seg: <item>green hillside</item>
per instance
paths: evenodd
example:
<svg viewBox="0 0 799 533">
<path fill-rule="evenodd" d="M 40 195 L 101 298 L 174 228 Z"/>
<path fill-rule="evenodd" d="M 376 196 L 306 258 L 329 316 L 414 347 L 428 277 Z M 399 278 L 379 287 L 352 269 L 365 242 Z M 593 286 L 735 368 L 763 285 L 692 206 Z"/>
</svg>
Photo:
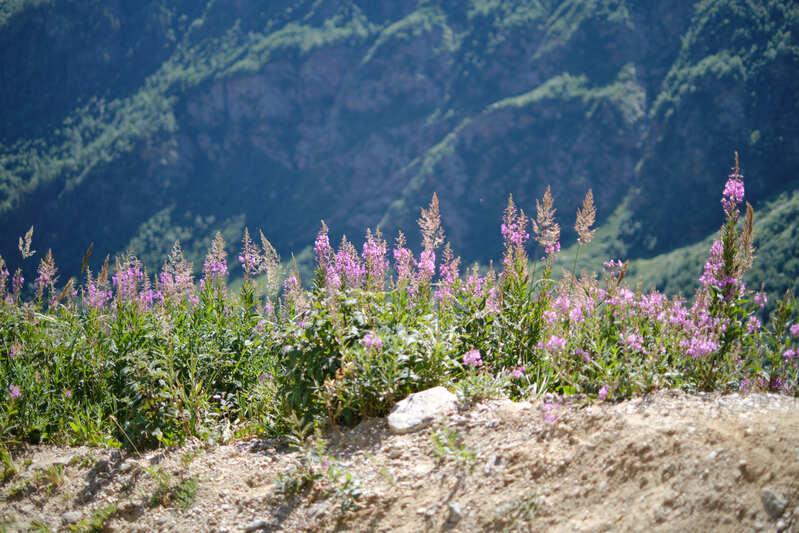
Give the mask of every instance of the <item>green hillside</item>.
<svg viewBox="0 0 799 533">
<path fill-rule="evenodd" d="M 379 226 L 390 239 L 397 229 L 409 230 L 433 192 L 439 193 L 446 236 L 466 262 L 486 262 L 500 258 L 499 221 L 509 193 L 528 212 L 550 184 L 561 214 L 565 246 L 575 240 L 569 219 L 589 187 L 594 191 L 609 255 L 632 259 L 641 279 L 675 293 L 691 291 L 702 260 L 696 244 L 718 229 L 720 193 L 736 150 L 740 153 L 750 202 L 760 211 L 779 212 L 797 187 L 799 164 L 799 46 L 799 8 L 789 1 L 672 1 L 590 0 L 505 2 L 497 0 L 394 2 L 380 0 L 245 2 L 157 0 L 123 4 L 70 0 L 21 0 L 0 5 L 0 252 L 12 269 L 21 264 L 16 239 L 34 224 L 36 248 L 52 249 L 63 276 L 78 275 L 84 250 L 94 242 L 93 264 L 131 247 L 151 271 L 159 266 L 177 238 L 196 266 L 216 230 L 235 243 L 245 226 L 262 229 L 284 257 L 305 257 L 323 218 L 335 240 L 346 234 L 360 246 L 363 228 Z M 789 216 L 778 223 L 762 219 L 759 259 L 752 275 L 777 293 L 794 283 L 796 256 L 787 239 L 797 226 Z"/>
</svg>

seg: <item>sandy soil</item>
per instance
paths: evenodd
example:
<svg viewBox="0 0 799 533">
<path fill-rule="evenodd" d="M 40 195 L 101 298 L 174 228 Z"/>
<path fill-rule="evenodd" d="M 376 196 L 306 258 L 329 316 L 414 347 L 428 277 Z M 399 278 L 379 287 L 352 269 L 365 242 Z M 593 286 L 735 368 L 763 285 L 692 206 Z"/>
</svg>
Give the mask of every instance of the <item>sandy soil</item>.
<svg viewBox="0 0 799 533">
<path fill-rule="evenodd" d="M 328 456 L 320 457 L 291 450 L 277 441 L 253 439 L 213 445 L 196 442 L 182 448 L 139 455 L 101 449 L 30 446 L 14 452 L 17 473 L 0 486 L 0 530 L 83 530 L 134 531 L 604 531 L 799 531 L 799 399 L 770 395 L 688 395 L 671 391 L 625 402 L 583 404 L 577 399 L 563 404 L 555 397 L 529 402 L 489 401 L 464 409 L 429 428 L 409 435 L 392 435 L 384 418 L 367 420 L 355 428 L 328 433 Z M 322 476 L 292 495 L 288 489 L 302 479 L 303 472 Z"/>
</svg>

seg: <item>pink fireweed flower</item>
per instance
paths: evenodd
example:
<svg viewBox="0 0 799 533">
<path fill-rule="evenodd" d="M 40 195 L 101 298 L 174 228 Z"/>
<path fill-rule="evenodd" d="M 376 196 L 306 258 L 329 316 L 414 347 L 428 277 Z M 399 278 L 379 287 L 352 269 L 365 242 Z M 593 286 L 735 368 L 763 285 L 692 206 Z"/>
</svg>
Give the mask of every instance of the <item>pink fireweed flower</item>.
<svg viewBox="0 0 799 533">
<path fill-rule="evenodd" d="M 379 335 L 371 333 L 372 332 L 367 332 L 364 336 L 362 340 L 363 344 L 368 348 L 374 348 L 378 350 L 382 348 L 383 344 L 381 337 Z"/>
<path fill-rule="evenodd" d="M 501 232 L 506 244 L 506 249 L 511 246 L 520 247 L 529 239 L 529 234 L 525 231 L 526 219 L 520 217 L 501 223 Z"/>
<path fill-rule="evenodd" d="M 758 318 L 754 316 L 750 316 L 746 324 L 747 329 L 748 333 L 753 334 L 760 330 L 761 326 L 761 323 Z"/>
<path fill-rule="evenodd" d="M 299 281 L 295 275 L 291 275 L 283 281 L 283 289 L 288 293 L 299 290 Z"/>
<path fill-rule="evenodd" d="M 545 260 L 561 250 L 561 246 L 559 241 L 554 242 L 546 244 L 544 248 L 545 250 L 545 256 L 541 259 Z"/>
<path fill-rule="evenodd" d="M 550 352 L 554 354 L 558 354 L 564 351 L 566 347 L 566 341 L 562 338 L 558 336 L 554 335 L 546 342 L 545 348 Z"/>
<path fill-rule="evenodd" d="M 393 253 L 394 263 L 397 274 L 397 283 L 405 283 L 410 281 L 411 277 L 411 271 L 413 264 L 413 259 L 411 251 L 405 247 L 394 248 Z"/>
<path fill-rule="evenodd" d="M 322 228 L 316 238 L 314 245 L 314 253 L 318 265 L 323 268 L 327 268 L 331 260 L 332 250 L 329 240 L 327 227 L 323 221 Z"/>
<path fill-rule="evenodd" d="M 608 389 L 607 385 L 604 385 L 599 389 L 598 394 L 598 398 L 603 401 L 606 399 L 608 393 Z"/>
<path fill-rule="evenodd" d="M 642 336 L 631 333 L 624 338 L 624 343 L 628 349 L 634 352 L 638 352 L 645 353 L 643 346 L 643 340 Z"/>
<path fill-rule="evenodd" d="M 486 302 L 486 311 L 491 314 L 499 314 L 501 309 L 501 305 L 499 292 L 497 287 L 491 287 L 488 291 Z"/>
<path fill-rule="evenodd" d="M 556 311 L 552 310 L 547 310 L 543 312 L 543 317 L 548 328 L 552 328 L 557 322 L 558 318 Z"/>
<path fill-rule="evenodd" d="M 584 362 L 587 363 L 592 361 L 592 356 L 589 352 L 582 349 L 583 348 L 578 348 L 576 351 L 576 355 L 581 356 Z"/>
<path fill-rule="evenodd" d="M 463 359 L 463 365 L 474 367 L 474 368 L 482 366 L 483 362 L 479 351 L 475 349 L 465 352 Z"/>
<path fill-rule="evenodd" d="M 417 278 L 420 284 L 431 280 L 435 273 L 435 263 L 436 259 L 434 250 L 422 250 L 417 266 L 418 269 Z"/>
<path fill-rule="evenodd" d="M 523 377 L 526 370 L 525 366 L 518 366 L 513 369 L 512 374 L 511 374 L 513 378 L 518 379 L 522 378 Z"/>
<path fill-rule="evenodd" d="M 788 349 L 783 352 L 782 356 L 783 358 L 786 362 L 790 362 L 793 358 L 797 356 L 797 351 L 794 349 Z"/>
<path fill-rule="evenodd" d="M 789 330 L 791 334 L 792 335 L 796 338 L 799 338 L 799 323 L 790 326 Z"/>
<path fill-rule="evenodd" d="M 342 283 L 340 275 L 336 271 L 332 269 L 328 269 L 325 274 L 325 283 L 328 288 L 335 291 L 341 288 Z"/>
<path fill-rule="evenodd" d="M 71 389 L 64 389 L 64 395 L 66 399 L 70 399 L 72 395 L 72 393 Z"/>
<path fill-rule="evenodd" d="M 457 284 L 459 280 L 458 269 L 458 260 L 452 260 L 442 263 L 439 267 L 439 274 L 440 280 L 439 285 L 433 297 L 442 302 L 446 302 L 452 299 L 453 295 L 453 289 Z"/>
<path fill-rule="evenodd" d="M 386 250 L 386 243 L 377 237 L 367 233 L 367 238 L 363 245 L 362 256 L 367 266 L 367 275 L 369 279 L 375 281 L 378 287 L 381 286 L 387 266 L 385 258 Z"/>
<path fill-rule="evenodd" d="M 24 283 L 24 278 L 22 275 L 21 271 L 18 270 L 15 274 L 12 279 L 12 289 L 15 294 L 19 293 Z"/>
<path fill-rule="evenodd" d="M 362 280 L 367 272 L 366 268 L 361 262 L 353 246 L 345 242 L 340 247 L 335 258 L 335 270 L 342 282 L 346 282 L 348 286 L 354 288 L 359 287 Z"/>
<path fill-rule="evenodd" d="M 570 301 L 568 297 L 559 295 L 555 300 L 552 306 L 562 314 L 568 313 L 570 306 Z"/>
<path fill-rule="evenodd" d="M 729 176 L 729 178 L 725 185 L 723 192 L 723 197 L 721 201 L 725 215 L 730 216 L 736 208 L 744 199 L 744 184 L 741 175 L 735 172 Z"/>
<path fill-rule="evenodd" d="M 3 261 L 1 256 L 0 259 L 0 298 L 5 294 L 7 280 L 10 275 L 9 271 L 3 266 Z"/>
<path fill-rule="evenodd" d="M 10 391 L 9 400 L 13 401 L 21 397 L 21 394 L 20 387 L 16 385 L 11 384 L 10 386 L 9 384 L 9 393 Z"/>
<path fill-rule="evenodd" d="M 767 302 L 767 296 L 765 292 L 761 291 L 754 294 L 754 302 L 758 304 L 761 309 L 764 308 Z"/>
<path fill-rule="evenodd" d="M 603 267 L 607 270 L 610 275 L 614 277 L 621 273 L 622 268 L 623 270 L 624 263 L 620 260 L 610 260 L 603 263 Z"/>
<path fill-rule="evenodd" d="M 693 337 L 689 340 L 685 340 L 681 341 L 680 346 L 686 350 L 686 354 L 695 359 L 702 357 L 717 350 L 719 346 L 715 340 L 709 338 Z"/>
<path fill-rule="evenodd" d="M 577 305 L 570 310 L 569 315 L 570 320 L 576 323 L 580 323 L 583 322 L 584 318 L 582 307 Z"/>
<path fill-rule="evenodd" d="M 486 278 L 481 276 L 473 275 L 468 275 L 465 283 L 462 289 L 463 292 L 474 297 L 479 297 L 483 294 L 483 290 L 486 283 Z"/>
<path fill-rule="evenodd" d="M 722 280 L 723 266 L 723 246 L 720 241 L 715 240 L 710 248 L 708 261 L 704 265 L 703 273 L 699 279 L 700 283 L 706 287 L 710 285 L 720 287 L 724 284 Z"/>
<path fill-rule="evenodd" d="M 217 233 L 212 242 L 211 247 L 205 258 L 203 270 L 205 280 L 215 280 L 220 283 L 228 271 L 225 248 L 225 243 L 221 233 Z"/>
</svg>

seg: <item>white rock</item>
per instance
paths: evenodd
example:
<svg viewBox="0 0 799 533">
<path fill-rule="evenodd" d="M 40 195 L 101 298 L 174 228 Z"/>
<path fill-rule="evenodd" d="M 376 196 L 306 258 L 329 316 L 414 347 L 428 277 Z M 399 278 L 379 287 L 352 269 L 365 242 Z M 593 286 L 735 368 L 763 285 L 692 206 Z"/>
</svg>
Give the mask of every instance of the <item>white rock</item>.
<svg viewBox="0 0 799 533">
<path fill-rule="evenodd" d="M 389 427 L 393 433 L 398 434 L 413 432 L 428 426 L 439 416 L 454 411 L 457 406 L 457 396 L 449 392 L 446 388 L 439 386 L 427 390 L 412 394 L 395 405 L 388 417 Z"/>
</svg>

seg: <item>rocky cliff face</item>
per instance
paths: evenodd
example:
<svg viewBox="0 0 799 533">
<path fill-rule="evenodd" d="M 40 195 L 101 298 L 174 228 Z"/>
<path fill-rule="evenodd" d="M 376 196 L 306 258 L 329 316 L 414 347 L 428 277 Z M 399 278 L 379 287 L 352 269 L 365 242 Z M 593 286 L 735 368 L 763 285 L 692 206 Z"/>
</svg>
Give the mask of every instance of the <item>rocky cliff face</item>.
<svg viewBox="0 0 799 533">
<path fill-rule="evenodd" d="M 601 213 L 606 216 L 630 198 L 628 255 L 647 256 L 706 236 L 718 222 L 715 204 L 734 150 L 740 150 L 751 185 L 748 192 L 755 201 L 787 186 L 797 170 L 796 104 L 798 95 L 795 11 L 779 2 L 740 3 L 628 2 L 492 2 L 475 0 L 468 2 L 277 2 L 264 9 L 258 2 L 210 3 L 201 10 L 179 2 L 151 1 L 131 12 L 122 3 L 91 7 L 118 32 L 110 35 L 99 22 L 89 32 L 83 12 L 68 2 L 41 2 L 6 17 L 3 65 L 4 124 L 0 157 L 0 252 L 14 265 L 16 236 L 35 223 L 40 246 L 51 246 L 65 273 L 75 273 L 87 243 L 94 241 L 96 251 L 113 253 L 132 245 L 153 269 L 177 237 L 197 261 L 214 230 L 237 242 L 243 226 L 260 227 L 285 255 L 311 244 L 321 218 L 338 234 L 359 242 L 365 227 L 380 225 L 390 239 L 397 228 L 414 234 L 414 220 L 435 190 L 440 196 L 445 227 L 456 251 L 469 260 L 497 259 L 501 248 L 498 225 L 508 193 L 528 212 L 550 183 L 566 229 L 583 194 L 592 187 Z M 61 54 L 69 56 L 64 76 L 42 74 Z M 32 55 L 42 60 L 11 80 L 17 61 Z M 49 48 L 33 38 L 50 32 L 59 46 Z M 130 76 L 109 76 L 108 66 L 123 66 Z M 74 43 L 62 36 L 72 27 Z M 84 46 L 79 37 L 97 35 Z"/>
</svg>

